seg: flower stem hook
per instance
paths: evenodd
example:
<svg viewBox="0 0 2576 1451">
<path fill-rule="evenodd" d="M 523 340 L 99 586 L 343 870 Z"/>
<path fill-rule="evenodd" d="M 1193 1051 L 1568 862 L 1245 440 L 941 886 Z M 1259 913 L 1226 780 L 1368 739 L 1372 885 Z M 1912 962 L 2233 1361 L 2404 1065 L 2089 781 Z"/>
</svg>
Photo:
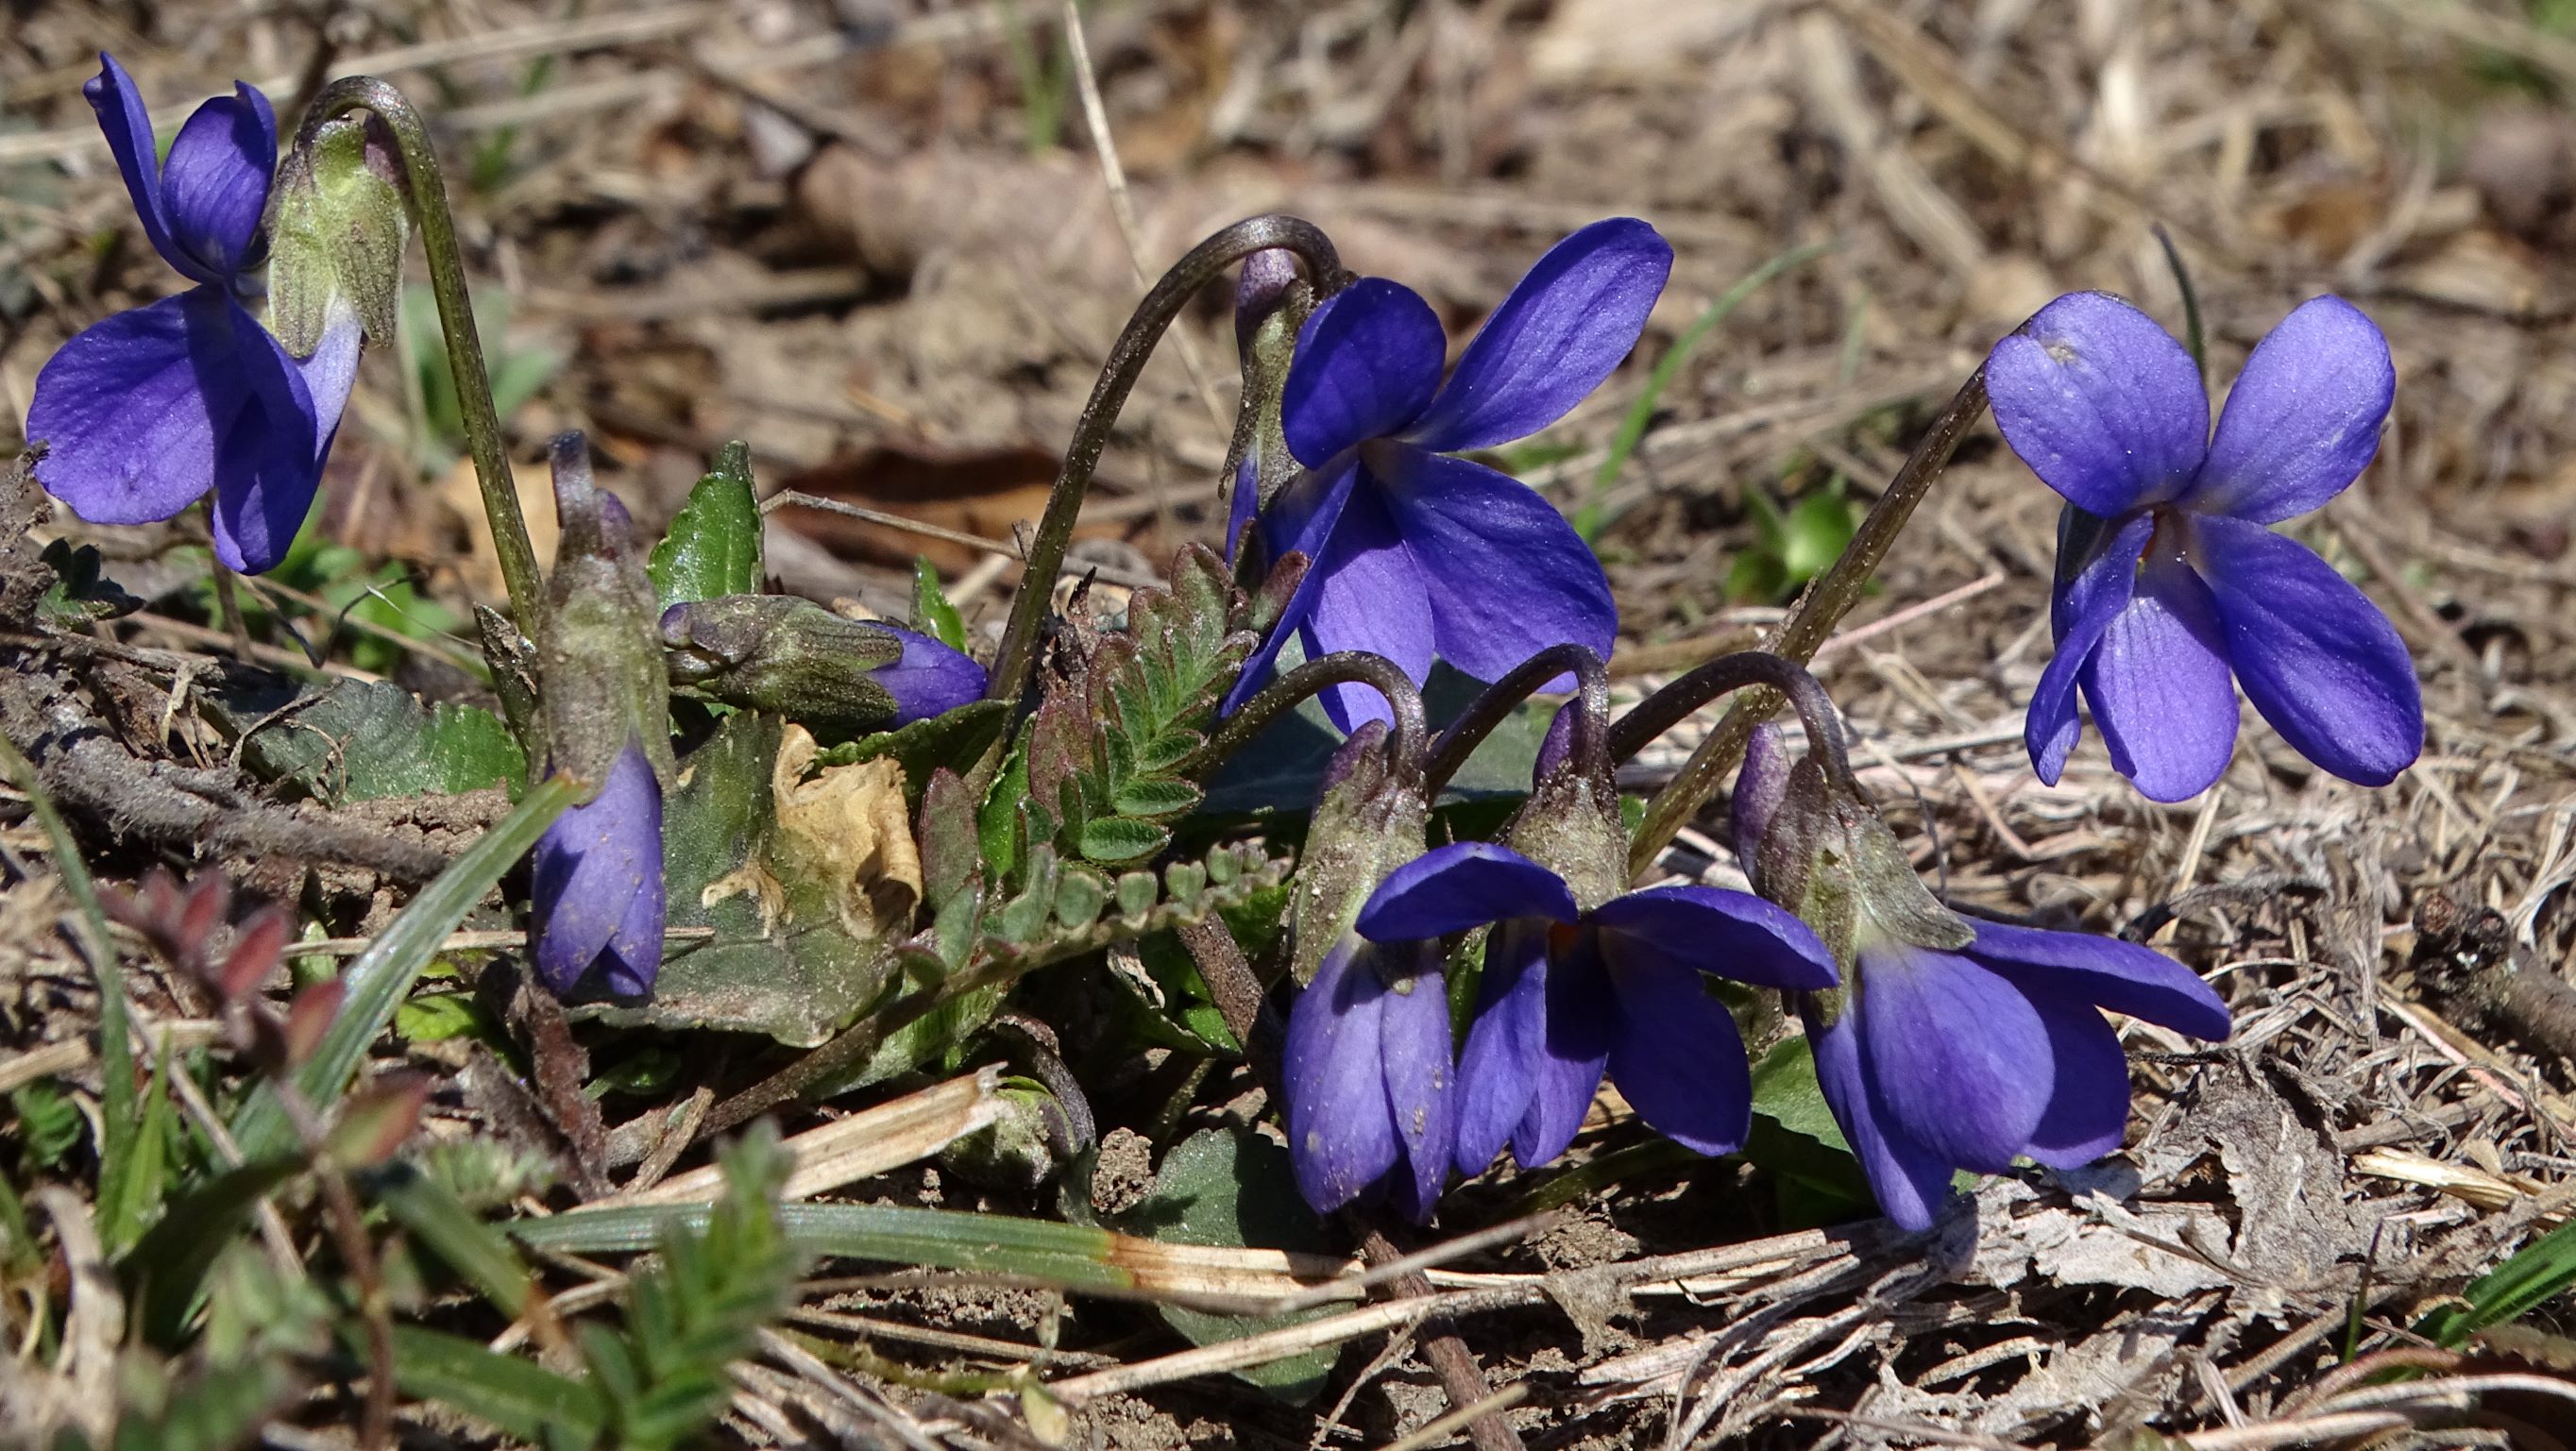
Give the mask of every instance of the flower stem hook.
<svg viewBox="0 0 2576 1451">
<path fill-rule="evenodd" d="M 406 187 L 423 244 L 462 422 L 516 624 L 532 634 L 543 595 L 536 557 L 528 535 L 489 382 L 437 156 L 423 120 L 398 90 L 376 77 L 341 78 L 325 88 L 306 111 L 295 144 L 309 147 L 324 123 L 355 110 L 371 111 L 389 127 L 402 156 Z"/>
<path fill-rule="evenodd" d="M 1435 798 L 1483 741 L 1519 704 L 1553 680 L 1571 671 L 1577 678 L 1577 709 L 1573 722 L 1570 755 L 1587 777 L 1606 782 L 1615 754 L 1610 750 L 1608 682 L 1604 663 L 1587 646 L 1562 643 L 1539 652 L 1482 691 L 1434 742 L 1426 769 L 1426 791 Z"/>
<path fill-rule="evenodd" d="M 1323 656 L 1280 675 L 1229 716 L 1206 743 L 1175 767 L 1180 775 L 1198 775 L 1229 758 L 1295 705 L 1333 685 L 1363 684 L 1377 691 L 1387 702 L 1393 721 L 1386 748 L 1390 762 L 1420 764 L 1424 759 L 1428 730 L 1420 694 L 1404 671 L 1382 655 L 1350 650 Z"/>
<path fill-rule="evenodd" d="M 1819 682 L 1800 664 L 1764 651 L 1743 651 L 1721 656 L 1679 677 L 1621 716 L 1609 729 L 1607 753 L 1612 761 L 1624 761 L 1695 711 L 1732 692 L 1749 687 L 1765 687 L 1785 697 L 1798 715 L 1812 754 L 1834 787 L 1850 787 L 1853 779 L 1839 715 Z"/>
<path fill-rule="evenodd" d="M 1077 424 L 1047 505 L 1028 546 L 1022 585 L 1015 596 L 991 678 L 987 697 L 1015 702 L 1027 688 L 1041 624 L 1089 482 L 1106 446 L 1112 426 L 1161 336 L 1193 297 L 1225 268 L 1254 252 L 1281 247 L 1297 253 L 1305 262 L 1319 292 L 1336 289 L 1344 280 L 1337 254 L 1326 234 L 1309 222 L 1283 215 L 1267 215 L 1232 224 L 1202 241 L 1168 270 L 1139 304 L 1113 346 Z"/>
</svg>

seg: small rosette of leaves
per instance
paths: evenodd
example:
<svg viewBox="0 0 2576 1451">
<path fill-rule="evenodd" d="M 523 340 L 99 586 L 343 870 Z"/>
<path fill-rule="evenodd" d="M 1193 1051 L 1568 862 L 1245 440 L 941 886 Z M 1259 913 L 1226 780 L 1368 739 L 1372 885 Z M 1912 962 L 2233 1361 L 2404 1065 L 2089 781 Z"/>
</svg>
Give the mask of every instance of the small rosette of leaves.
<svg viewBox="0 0 2576 1451">
<path fill-rule="evenodd" d="M 1128 600 L 1124 630 L 1102 630 L 1098 612 L 1069 621 L 1055 648 L 1053 667 L 1024 744 L 1033 840 L 1053 840 L 1065 854 L 1105 866 L 1154 857 L 1171 842 L 1171 824 L 1205 799 L 1201 785 L 1182 769 L 1202 746 L 1220 700 L 1257 644 L 1249 600 L 1232 586 L 1222 560 L 1202 546 L 1190 545 L 1174 560 L 1169 587 L 1140 589 Z"/>
</svg>

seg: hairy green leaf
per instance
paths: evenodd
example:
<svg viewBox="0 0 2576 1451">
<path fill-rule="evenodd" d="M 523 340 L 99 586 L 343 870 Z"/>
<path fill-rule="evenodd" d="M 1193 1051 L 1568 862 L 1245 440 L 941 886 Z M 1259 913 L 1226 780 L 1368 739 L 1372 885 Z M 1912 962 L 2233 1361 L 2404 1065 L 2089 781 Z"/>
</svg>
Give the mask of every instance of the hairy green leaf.
<svg viewBox="0 0 2576 1451">
<path fill-rule="evenodd" d="M 1238 1124 L 1204 1130 L 1179 1144 L 1164 1159 L 1152 1192 L 1118 1219 L 1126 1231 L 1171 1244 L 1269 1248 L 1314 1253 L 1326 1249 L 1320 1225 L 1296 1189 L 1286 1150 L 1250 1127 Z M 1337 1347 L 1327 1346 L 1235 1371 L 1239 1377 L 1293 1404 L 1310 1401 L 1321 1389 L 1337 1358 Z M 1320 1308 L 1285 1316 L 1255 1317 L 1220 1315 L 1166 1304 L 1158 1308 L 1166 1322 L 1194 1344 L 1206 1345 L 1257 1334 L 1330 1313 Z"/>
<path fill-rule="evenodd" d="M 519 789 L 527 776 L 525 758 L 506 725 L 487 710 L 448 701 L 427 707 L 410 692 L 388 682 L 340 679 L 319 694 L 300 694 L 276 676 L 222 683 L 200 695 L 201 712 L 218 730 L 239 741 L 244 763 L 261 778 L 292 784 L 328 804 L 427 794 L 451 794 L 498 785 Z"/>
<path fill-rule="evenodd" d="M 937 571 L 927 558 L 916 557 L 913 574 L 912 611 L 912 628 L 956 650 L 964 651 L 967 647 L 967 635 L 962 616 L 945 594 Z"/>
</svg>

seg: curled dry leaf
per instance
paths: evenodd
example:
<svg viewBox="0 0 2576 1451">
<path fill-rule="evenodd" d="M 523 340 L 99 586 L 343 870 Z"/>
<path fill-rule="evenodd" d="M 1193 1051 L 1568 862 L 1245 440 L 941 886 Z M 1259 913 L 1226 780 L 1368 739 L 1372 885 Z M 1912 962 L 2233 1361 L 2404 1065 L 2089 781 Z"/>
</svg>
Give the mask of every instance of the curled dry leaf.
<svg viewBox="0 0 2576 1451">
<path fill-rule="evenodd" d="M 832 881 L 844 929 L 861 941 L 873 940 L 905 930 L 924 894 L 920 858 L 910 830 L 901 765 L 887 758 L 825 768 L 810 781 L 803 777 L 820 750 L 812 735 L 800 726 L 789 725 L 778 752 L 772 782 L 777 822 L 787 840 L 781 845 L 804 856 L 818 874 Z"/>
</svg>

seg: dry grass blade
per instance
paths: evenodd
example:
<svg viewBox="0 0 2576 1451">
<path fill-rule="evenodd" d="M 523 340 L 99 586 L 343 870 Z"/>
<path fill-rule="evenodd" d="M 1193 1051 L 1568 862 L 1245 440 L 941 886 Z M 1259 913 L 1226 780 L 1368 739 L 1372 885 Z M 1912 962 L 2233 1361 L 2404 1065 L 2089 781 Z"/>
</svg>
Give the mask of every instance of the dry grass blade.
<svg viewBox="0 0 2576 1451">
<path fill-rule="evenodd" d="M 807 1199 L 927 1158 L 966 1136 L 990 1126 L 1001 1113 L 1000 1067 L 995 1065 L 799 1134 L 780 1144 L 793 1164 L 780 1195 L 789 1201 Z M 711 1203 L 724 1191 L 722 1167 L 713 1165 L 661 1181 L 643 1192 L 615 1196 L 598 1202 L 603 1206 Z"/>
</svg>

